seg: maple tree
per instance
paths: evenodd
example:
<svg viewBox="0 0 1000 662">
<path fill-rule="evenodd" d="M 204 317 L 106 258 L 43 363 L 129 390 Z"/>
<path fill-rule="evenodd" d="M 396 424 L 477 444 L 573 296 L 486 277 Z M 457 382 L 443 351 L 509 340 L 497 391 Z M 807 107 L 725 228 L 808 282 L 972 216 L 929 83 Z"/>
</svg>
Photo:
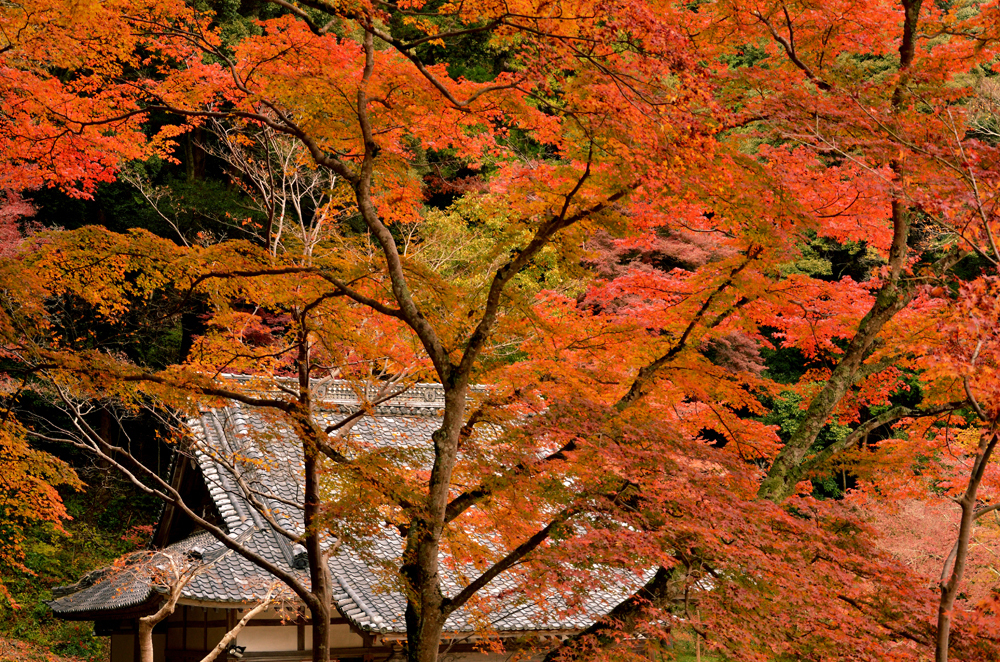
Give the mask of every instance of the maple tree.
<svg viewBox="0 0 1000 662">
<path fill-rule="evenodd" d="M 32 573 L 24 564 L 24 551 L 22 545 L 28 527 L 49 524 L 62 531 L 62 524 L 68 516 L 55 487 L 63 485 L 78 489 L 83 486 L 73 469 L 64 461 L 31 446 L 23 428 L 7 415 L 0 438 L 0 493 L 4 494 L 0 513 L 0 529 L 3 533 L 0 544 L 0 564 L 5 574 L 18 571 Z M 20 607 L 13 600 L 4 583 L 0 580 L 0 595 L 15 608 Z"/>
<path fill-rule="evenodd" d="M 819 393 L 811 399 L 805 417 L 775 459 L 761 488 L 761 495 L 780 499 L 817 460 L 824 462 L 876 427 L 914 414 L 910 408 L 890 408 L 812 457 L 808 455 L 821 427 L 840 409 L 852 385 L 869 376 L 863 365 L 900 365 L 899 358 L 916 359 L 924 352 L 941 352 L 941 344 L 898 345 L 886 353 L 878 337 L 900 319 L 915 316 L 909 324 L 926 325 L 932 321 L 916 321 L 947 292 L 941 285 L 921 293 L 922 283 L 948 277 L 954 264 L 971 252 L 993 266 L 997 263 L 992 211 L 995 204 L 985 183 L 995 159 L 995 148 L 964 129 L 972 104 L 956 104 L 957 99 L 974 96 L 968 85 L 955 84 L 976 48 L 992 49 L 992 7 L 972 12 L 956 7 L 924 6 L 919 2 L 903 2 L 902 31 L 897 40 L 873 38 L 871 56 L 882 57 L 888 44 L 898 43 L 899 65 L 895 75 L 878 80 L 864 74 L 856 59 L 825 57 L 842 33 L 842 17 L 853 12 L 859 21 L 870 21 L 879 14 L 857 4 L 817 9 L 782 5 L 736 10 L 732 14 L 735 24 L 769 37 L 818 94 L 808 99 L 786 86 L 785 110 L 808 113 L 808 123 L 799 124 L 797 140 L 875 171 L 881 167 L 892 220 L 887 269 L 870 306 Z M 949 659 L 949 634 L 973 521 L 979 508 L 976 498 L 992 449 L 988 420 L 964 376 L 964 393 L 955 390 L 956 377 L 966 371 L 957 369 L 935 376 L 946 380 L 954 402 L 966 402 L 987 425 L 977 450 L 969 454 L 973 466 L 961 499 L 962 523 L 958 541 L 941 574 L 936 643 L 936 660 Z M 969 40 L 947 37 L 927 48 L 917 48 L 920 37 L 926 35 L 965 35 Z M 967 289 L 959 288 L 957 307 L 967 307 Z M 957 351 L 978 355 L 981 340 Z M 939 298 L 936 302 L 919 302 L 921 295 Z M 980 277 L 990 281 L 990 269 L 985 269 Z M 868 29 L 886 29 L 871 22 Z M 824 31 L 823 40 L 810 41 Z M 932 406 L 925 413 L 942 411 Z M 948 354 L 956 349 L 946 344 Z"/>
<path fill-rule="evenodd" d="M 258 337 L 273 335 L 254 325 L 255 316 L 225 305 L 212 320 L 213 328 L 194 349 L 187 373 L 118 375 L 118 379 L 173 384 L 208 395 L 226 395 L 285 412 L 303 436 L 306 465 L 305 534 L 299 537 L 310 552 L 310 589 L 268 563 L 265 567 L 290 584 L 313 612 L 314 641 L 325 642 L 330 610 L 330 582 L 316 525 L 319 515 L 317 472 L 323 452 L 335 462 L 358 466 L 335 448 L 313 416 L 310 391 L 313 364 L 358 365 L 359 348 L 388 355 L 395 371 L 409 367 L 415 376 L 432 372 L 445 386 L 447 403 L 424 509 L 412 505 L 401 574 L 412 602 L 408 615 L 412 659 L 435 659 L 445 617 L 472 597 L 479 588 L 545 540 L 561 519 L 543 527 L 544 534 L 492 565 L 460 595 L 445 599 L 436 572 L 458 442 L 465 426 L 465 401 L 477 360 L 499 316 L 504 287 L 561 230 L 600 214 L 646 180 L 658 187 L 650 156 L 634 160 L 617 138 L 642 120 L 667 148 L 686 136 L 674 134 L 671 114 L 694 118 L 683 107 L 685 96 L 663 79 L 687 68 L 685 60 L 662 52 L 645 59 L 649 77 L 636 89 L 614 92 L 615 73 L 592 68 L 572 52 L 579 28 L 614 39 L 615 28 L 582 17 L 563 35 L 559 21 L 545 27 L 535 43 L 552 49 L 551 58 L 562 59 L 595 80 L 580 87 L 572 78 L 558 95 L 567 123 L 527 103 L 517 80 L 540 80 L 539 66 L 485 86 L 456 80 L 443 87 L 440 68 L 430 69 L 404 56 L 409 48 L 397 41 L 394 52 L 375 51 L 374 39 L 393 40 L 369 18 L 359 22 L 366 35 L 360 42 L 326 33 L 315 24 L 283 18 L 266 25 L 267 34 L 243 40 L 231 61 L 197 15 L 156 7 L 147 47 L 170 56 L 207 49 L 231 64 L 230 76 L 212 93 L 234 105 L 232 110 L 206 111 L 186 98 L 175 80 L 151 81 L 150 99 L 187 116 L 236 117 L 278 127 L 303 142 L 318 166 L 332 170 L 353 194 L 353 203 L 382 252 L 385 268 L 373 268 L 363 255 L 276 256 L 244 244 L 223 245 L 219 254 L 195 250 L 189 258 L 163 243 L 136 234 L 123 240 L 86 230 L 95 244 L 78 236 L 40 253 L 33 264 L 48 289 L 82 297 L 111 322 L 132 301 L 160 288 L 221 283 L 220 296 L 289 312 L 290 353 L 245 345 L 249 329 Z M 560 150 L 565 164 L 507 162 L 498 180 L 497 195 L 522 198 L 525 184 L 537 189 L 540 223 L 529 208 L 502 232 L 507 243 L 527 234 L 528 242 L 499 268 L 484 299 L 465 304 L 486 309 L 477 326 L 438 329 L 418 307 L 388 224 L 413 222 L 419 189 L 407 174 L 406 140 L 422 140 L 429 147 L 454 149 L 463 157 L 502 156 L 506 145 L 497 138 L 512 130 L 531 131 L 533 138 Z M 354 88 L 359 99 L 339 111 L 324 104 L 323 111 L 359 113 L 358 126 L 351 132 L 324 134 L 329 126 L 309 120 L 310 95 L 285 96 L 296 84 L 286 79 L 304 63 L 329 75 L 325 85 Z M 298 392 L 293 400 L 265 400 L 190 381 L 194 370 L 218 365 L 245 371 L 298 372 Z M 91 352 L 85 366 L 69 367 L 49 349 L 24 345 L 20 348 L 51 357 L 68 376 L 125 368 Z M 342 320 L 371 317 L 343 305 L 345 297 L 383 314 L 376 343 Z M 153 259 L 145 264 L 115 257 L 99 272 L 66 268 L 75 259 L 92 260 L 102 249 Z M 595 93 L 670 100 L 661 107 L 642 100 L 643 111 L 625 117 L 618 104 L 596 103 Z M 87 428 L 80 410 L 71 410 L 81 435 L 107 460 L 114 455 L 106 442 Z M 85 385 L 47 368 L 68 408 L 64 382 L 69 378 L 75 392 L 115 378 L 90 378 Z M 76 135 L 105 137 L 107 122 L 85 119 Z M 615 70 L 642 58 L 626 53 L 601 55 Z M 204 72 L 182 71 L 181 78 L 226 72 L 207 63 Z M 423 79 L 410 77 L 400 93 L 404 72 L 415 63 Z M 445 347 L 466 336 L 460 357 Z M 432 298 L 424 306 L 442 316 L 444 307 Z M 405 323 L 417 335 L 410 343 L 399 331 Z M 414 341 L 421 345 L 427 359 L 413 360 Z M 250 92 L 250 74 L 258 77 L 265 87 Z M 283 287 L 281 275 L 295 275 L 295 286 Z M 138 269 L 144 274 L 136 281 L 122 277 Z M 325 660 L 325 645 L 316 645 L 315 656 Z M 382 302 L 390 290 L 398 308 Z M 427 294 L 440 287 L 429 275 Z M 121 96 L 126 116 L 132 98 Z M 434 114 L 420 108 L 436 101 Z M 275 47 L 289 57 L 276 61 Z M 323 338 L 315 348 L 309 334 Z M 212 271 L 215 259 L 226 268 Z M 179 495 L 159 492 L 175 502 Z"/>
<path fill-rule="evenodd" d="M 945 7 L 918 2 L 779 2 L 476 4 L 276 2 L 284 11 L 235 43 L 226 42 L 212 19 L 185 4 L 125 2 L 99 4 L 26 3 L 5 7 L 3 148 L 11 191 L 51 184 L 86 196 L 129 160 L 170 156 L 171 141 L 191 126 L 215 121 L 242 181 L 261 197 L 268 221 L 251 241 L 183 246 L 138 231 L 118 236 L 98 228 L 48 235 L 2 273 L 15 302 L 5 304 L 4 347 L 74 414 L 78 443 L 112 461 L 117 450 L 87 426 L 80 399 L 117 398 L 138 407 L 148 396 L 180 409 L 228 398 L 271 411 L 299 432 L 306 461 L 305 534 L 312 582 L 308 588 L 203 522 L 219 539 L 287 582 L 313 613 L 314 641 L 326 641 L 331 595 L 320 531 L 336 520 L 340 537 L 387 517 L 405 538 L 397 585 L 407 596 L 408 656 L 421 662 L 435 660 L 445 618 L 502 571 L 514 572 L 549 591 L 585 591 L 578 568 L 600 564 L 651 574 L 642 590 L 549 657 L 593 656 L 629 635 L 666 640 L 697 601 L 705 643 L 750 658 L 906 657 L 933 643 L 945 660 L 971 525 L 993 487 L 990 341 L 997 325 L 990 280 L 996 267 L 995 146 L 967 128 L 983 119 L 975 72 L 995 56 L 995 5 Z M 962 496 L 963 523 L 952 570 L 941 583 L 937 627 L 928 625 L 935 596 L 889 557 L 865 545 L 869 535 L 844 504 L 804 497 L 807 481 L 835 467 L 847 471 L 865 496 L 941 487 Z M 446 401 L 428 472 L 413 473 L 352 444 L 349 419 L 330 427 L 317 420 L 310 380 L 330 374 L 359 381 L 390 375 L 373 399 L 387 398 L 419 379 L 441 383 Z M 152 371 L 66 334 L 44 302 L 73 297 L 111 326 L 144 305 L 177 314 L 196 296 L 212 302 L 212 317 L 183 365 Z M 477 174 L 453 185 L 463 199 L 445 211 L 426 212 L 417 160 L 426 153 L 445 154 Z M 805 253 L 812 239 L 863 245 L 871 264 L 863 278 L 837 277 Z M 448 48 L 475 36 L 507 62 L 482 80 L 453 75 Z M 322 181 L 322 193 L 300 209 L 302 240 L 279 232 L 283 185 Z M 443 593 L 438 568 L 449 557 L 469 558 L 479 572 L 456 596 Z M 795 355 L 805 368 L 791 385 L 773 380 L 762 351 Z M 320 500 L 320 472 L 354 486 L 365 498 L 345 503 Z M 762 418 L 788 392 L 803 405 L 780 431 Z M 223 369 L 259 376 L 247 390 L 211 379 Z M 986 609 L 965 611 L 955 626 L 991 631 Z M 949 440 L 954 426 L 986 445 L 956 452 Z M 463 535 L 463 529 L 501 537 L 500 553 Z M 181 118 L 153 133 L 145 122 L 152 110 Z M 293 379 L 291 390 L 263 398 L 275 375 Z M 148 476 L 159 496 L 184 508 L 182 496 Z M 499 439 L 473 434 L 478 424 L 506 428 Z M 955 643 L 968 657 L 978 654 L 971 634 Z M 470 395 L 473 383 L 491 385 L 484 398 Z M 907 389 L 921 390 L 914 403 L 898 404 Z M 360 220 L 360 233 L 328 218 Z M 450 252 L 439 242 L 458 238 L 464 249 Z M 961 473 L 975 457 L 972 481 Z"/>
</svg>

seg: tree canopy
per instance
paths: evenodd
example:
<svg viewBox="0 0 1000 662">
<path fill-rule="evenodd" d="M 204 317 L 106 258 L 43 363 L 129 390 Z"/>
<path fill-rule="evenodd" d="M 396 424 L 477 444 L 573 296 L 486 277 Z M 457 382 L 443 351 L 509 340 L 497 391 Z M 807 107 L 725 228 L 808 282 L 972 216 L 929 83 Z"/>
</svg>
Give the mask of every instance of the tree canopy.
<svg viewBox="0 0 1000 662">
<path fill-rule="evenodd" d="M 1000 20 L 997 3 L 584 0 L 565 1 L 279 0 L 237 9 L 191 2 L 21 0 L 0 6 L 0 155 L 4 158 L 0 328 L 8 405 L 0 449 L 35 488 L 10 487 L 1 526 L 17 527 L 28 503 L 44 500 L 32 516 L 58 521 L 63 514 L 49 484 L 76 482 L 65 466 L 27 445 L 68 442 L 128 471 L 137 486 L 185 511 L 221 541 L 282 579 L 313 614 L 314 641 L 327 641 L 331 593 L 325 538 L 362 539 L 376 522 L 399 530 L 403 555 L 387 581 L 407 596 L 408 660 L 434 662 L 445 620 L 502 572 L 516 574 L 533 600 L 556 593 L 580 600 L 593 590 L 594 568 L 641 577 L 646 585 L 594 626 L 548 653 L 550 660 L 637 656 L 691 628 L 710 648 L 739 659 L 926 659 L 993 659 L 1000 643 L 994 592 L 965 591 L 973 535 L 988 535 L 1000 488 L 993 452 L 998 439 L 998 158 L 996 63 Z M 311 581 L 308 587 L 201 519 L 165 481 L 99 429 L 94 416 L 152 411 L 165 418 L 229 400 L 257 408 L 297 431 L 305 459 L 304 532 L 287 534 L 309 551 Z M 372 451 L 350 435 L 351 418 L 326 426 L 319 415 L 313 384 L 327 378 L 349 380 L 373 407 L 424 381 L 444 387 L 443 419 L 423 459 Z M 919 500 L 953 498 L 948 555 L 932 578 L 921 563 L 906 565 L 873 527 Z M 126 195 L 136 198 L 108 209 L 142 209 L 148 222 L 64 223 L 45 209 Z M 457 594 L 446 593 L 439 567 L 459 557 L 477 569 Z M 47 417 L 22 404 L 23 392 L 52 409 Z"/>
</svg>

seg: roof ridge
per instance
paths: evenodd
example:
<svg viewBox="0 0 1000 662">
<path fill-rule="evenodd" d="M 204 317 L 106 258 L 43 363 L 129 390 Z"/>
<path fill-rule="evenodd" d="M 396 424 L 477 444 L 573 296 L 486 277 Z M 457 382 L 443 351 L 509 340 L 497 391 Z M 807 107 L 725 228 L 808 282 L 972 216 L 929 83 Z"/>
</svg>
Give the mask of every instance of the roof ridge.
<svg viewBox="0 0 1000 662">
<path fill-rule="evenodd" d="M 233 480 L 220 471 L 220 464 L 224 470 L 226 465 L 219 461 L 225 459 L 214 455 L 218 451 L 209 436 L 207 427 L 202 423 L 203 447 L 195 446 L 194 455 L 200 467 L 210 495 L 215 502 L 216 507 L 231 532 L 252 517 L 252 512 L 246 512 L 236 495 L 232 485 L 226 485 Z M 219 419 L 218 411 L 213 409 L 208 412 L 214 434 L 222 446 L 223 454 L 227 451 L 234 456 L 236 452 L 229 440 L 225 423 Z"/>
<path fill-rule="evenodd" d="M 382 390 L 392 384 L 388 382 L 358 382 L 341 379 L 322 378 L 310 380 L 310 386 L 316 390 L 316 400 L 340 404 L 358 404 L 364 400 L 374 400 L 387 395 Z M 404 402 L 412 406 L 444 406 L 444 385 L 431 382 L 418 382 L 408 386 L 400 385 L 399 392 L 391 397 L 389 401 L 398 404 Z M 261 392 L 276 392 L 292 386 L 297 386 L 297 380 L 291 377 L 246 375 L 242 374 L 222 373 L 218 376 L 222 381 L 226 381 L 252 385 L 256 382 Z M 471 386 L 473 392 L 482 392 L 486 388 L 479 386 Z M 268 381 L 274 385 L 267 389 Z"/>
<path fill-rule="evenodd" d="M 370 623 L 376 626 L 380 626 L 385 622 L 383 618 L 373 607 L 369 606 L 349 584 L 346 578 L 340 573 L 333 573 L 333 577 L 346 593 L 346 597 L 341 597 L 344 593 L 334 595 L 338 609 L 347 617 L 363 625 Z M 364 619 L 358 618 L 359 612 L 364 614 Z M 354 608 L 350 608 L 352 604 Z"/>
<path fill-rule="evenodd" d="M 390 405 L 384 404 L 373 407 L 369 413 L 379 416 L 404 416 L 441 417 L 444 403 L 411 403 L 407 404 Z M 335 412 L 350 415 L 366 409 L 357 404 L 318 402 L 321 411 Z"/>
</svg>

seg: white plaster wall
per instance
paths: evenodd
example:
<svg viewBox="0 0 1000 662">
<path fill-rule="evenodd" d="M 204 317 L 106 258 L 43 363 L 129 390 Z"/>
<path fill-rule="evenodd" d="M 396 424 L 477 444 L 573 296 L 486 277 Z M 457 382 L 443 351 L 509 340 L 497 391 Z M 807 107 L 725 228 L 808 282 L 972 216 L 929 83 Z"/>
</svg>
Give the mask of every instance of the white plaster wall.
<svg viewBox="0 0 1000 662">
<path fill-rule="evenodd" d="M 331 625 L 330 636 L 330 645 L 331 649 L 345 648 L 358 648 L 364 645 L 362 637 L 354 633 L 348 624 L 335 624 Z M 305 650 L 312 650 L 312 625 L 305 625 Z M 337 656 L 334 649 L 333 657 Z"/>
<path fill-rule="evenodd" d="M 269 607 L 258 614 L 254 619 L 281 619 L 283 615 L 279 610 L 273 607 Z M 246 609 L 241 609 L 237 611 L 237 621 L 246 613 Z M 284 616 L 287 619 L 291 613 L 285 611 Z"/>
<path fill-rule="evenodd" d="M 285 651 L 295 651 L 297 647 L 297 628 L 293 623 L 282 626 L 247 626 L 237 635 L 237 645 L 246 647 L 246 652 Z"/>
<path fill-rule="evenodd" d="M 360 647 L 364 645 L 362 637 L 354 633 L 348 624 L 339 624 L 335 625 L 331 625 L 330 638 L 330 648 L 343 648 Z"/>
</svg>

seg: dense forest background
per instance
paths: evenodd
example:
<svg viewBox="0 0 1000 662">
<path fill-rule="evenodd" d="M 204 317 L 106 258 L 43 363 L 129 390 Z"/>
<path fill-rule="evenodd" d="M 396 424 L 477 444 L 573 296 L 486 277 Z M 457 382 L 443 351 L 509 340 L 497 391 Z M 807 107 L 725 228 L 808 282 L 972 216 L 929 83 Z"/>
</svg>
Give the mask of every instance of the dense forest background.
<svg viewBox="0 0 1000 662">
<path fill-rule="evenodd" d="M 713 189 L 700 198 L 697 213 L 685 208 L 691 200 L 672 200 L 671 222 L 646 226 L 641 240 L 630 241 L 625 226 L 646 214 L 669 215 L 661 210 L 628 209 L 610 223 L 596 224 L 566 238 L 556 251 L 540 252 L 514 279 L 511 309 L 523 312 L 535 297 L 554 296 L 583 321 L 566 333 L 577 333 L 581 340 L 566 350 L 586 354 L 591 338 L 581 331 L 591 319 L 631 320 L 626 332 L 608 322 L 607 336 L 629 333 L 638 345 L 644 336 L 659 342 L 682 340 L 663 356 L 672 361 L 681 350 L 691 355 L 678 370 L 700 370 L 705 383 L 693 381 L 687 391 L 667 394 L 675 399 L 650 415 L 654 421 L 666 411 L 724 403 L 720 411 L 704 411 L 685 418 L 683 435 L 714 452 L 728 452 L 762 485 L 760 496 L 776 503 L 796 494 L 796 484 L 807 483 L 820 511 L 829 504 L 844 504 L 847 494 L 863 494 L 872 508 L 866 512 L 858 500 L 849 504 L 855 516 L 875 526 L 873 537 L 880 552 L 891 554 L 918 575 L 922 587 L 938 589 L 926 579 L 936 572 L 959 531 L 955 518 L 933 507 L 916 508 L 912 505 L 948 495 L 958 497 L 968 481 L 962 482 L 963 462 L 941 461 L 953 427 L 965 431 L 960 443 L 974 457 L 977 429 L 996 443 L 996 421 L 991 402 L 980 407 L 973 395 L 977 386 L 956 378 L 937 377 L 947 371 L 929 359 L 962 344 L 959 332 L 940 331 L 941 338 L 909 337 L 906 324 L 945 327 L 954 320 L 919 316 L 955 304 L 958 318 L 967 313 L 963 303 L 980 281 L 992 278 L 999 257 L 977 247 L 986 245 L 996 210 L 981 200 L 935 205 L 959 188 L 929 176 L 911 185 L 927 194 L 899 193 L 894 186 L 911 186 L 897 153 L 907 149 L 948 172 L 956 170 L 949 158 L 957 164 L 963 187 L 985 180 L 1000 137 L 991 90 L 1000 71 L 993 56 L 982 50 L 974 64 L 950 72 L 956 76 L 946 85 L 929 74 L 927 89 L 956 88 L 955 79 L 979 91 L 979 97 L 950 98 L 942 91 L 942 107 L 966 108 L 973 119 L 956 134 L 955 145 L 938 146 L 940 154 L 903 136 L 898 126 L 885 130 L 887 137 L 865 143 L 848 129 L 836 137 L 844 144 L 813 146 L 807 157 L 797 148 L 815 138 L 802 130 L 818 117 L 838 119 L 836 105 L 817 109 L 792 93 L 782 110 L 753 108 L 752 113 L 774 112 L 773 118 L 747 117 L 738 114 L 761 98 L 763 106 L 787 90 L 775 82 L 776 91 L 757 94 L 757 84 L 785 65 L 814 86 L 805 96 L 836 87 L 803 64 L 788 42 L 732 33 L 716 47 L 708 67 L 717 66 L 744 78 L 706 85 L 716 100 L 697 107 L 696 118 L 717 112 L 727 118 L 692 140 L 692 163 L 703 138 L 721 136 L 736 146 L 735 155 L 718 156 L 719 172 L 728 167 L 742 174 L 719 186 L 725 192 L 738 191 L 733 201 Z M 253 155 L 281 156 L 287 145 L 263 131 L 246 131 L 253 138 L 241 148 L 226 138 L 233 125 L 205 121 L 172 137 L 177 143 L 168 156 L 126 162 L 114 181 L 100 181 L 85 195 L 68 185 L 35 186 L 8 193 L 0 212 L 6 246 L 0 248 L 8 259 L 24 244 L 55 230 L 74 231 L 96 226 L 118 234 L 141 229 L 180 248 L 221 246 L 232 240 L 277 251 L 278 239 L 272 240 L 276 207 L 281 205 L 282 218 L 306 227 L 324 213 L 323 221 L 343 244 L 372 246 L 370 231 L 361 212 L 347 204 L 329 211 L 325 197 L 334 187 L 330 182 L 308 179 L 317 171 L 302 167 L 301 151 L 294 156 L 296 204 L 276 199 L 273 191 L 262 185 Z M 92 636 L 90 624 L 56 621 L 44 604 L 54 586 L 74 583 L 84 574 L 146 544 L 163 504 L 139 490 L 106 463 L 67 445 L 41 440 L 34 446 L 70 464 L 80 481 L 66 479 L 57 487 L 69 517 L 62 532 L 54 522 L 33 521 L 23 530 L 23 566 L 3 576 L 8 595 L 0 597 L 0 638 L 30 642 L 39 660 L 49 653 L 97 661 L 107 655 L 103 639 Z M 407 136 L 406 170 L 419 189 L 414 193 L 421 223 L 388 225 L 396 244 L 419 247 L 440 273 L 432 277 L 420 271 L 418 275 L 442 290 L 441 280 L 475 289 L 484 264 L 494 270 L 501 260 L 491 250 L 517 224 L 492 209 L 483 209 L 475 196 L 505 174 L 502 158 L 474 158 L 453 146 L 429 147 Z M 93 313 L 97 306 L 80 296 L 63 296 L 50 305 L 60 338 L 69 338 L 74 352 L 101 351 L 152 373 L 181 364 L 212 363 L 201 354 L 212 348 L 217 303 L 212 294 L 200 293 L 184 299 L 184 313 L 167 312 L 182 297 L 171 291 L 161 305 L 138 290 L 115 319 Z M 423 68 L 443 65 L 450 79 L 484 85 L 523 68 L 510 49 L 497 48 L 486 31 L 454 36 L 445 50 L 427 42 L 408 51 Z M 144 410 L 89 415 L 108 442 L 121 443 L 127 438 L 129 451 L 157 476 L 169 477 L 174 449 L 161 422 Z M 196 6 L 213 15 L 211 26 L 221 37 L 220 52 L 230 52 L 249 36 L 264 35 L 261 21 L 298 16 L 279 4 L 225 0 Z M 872 53 L 838 52 L 838 75 L 854 84 L 900 90 L 906 86 L 895 82 L 902 51 L 888 45 L 872 47 Z M 996 545 L 1000 524 L 989 517 L 979 521 L 965 589 L 958 596 L 973 603 L 993 605 Z M 292 334 L 293 322 L 276 304 L 259 309 L 242 294 L 226 305 L 225 315 L 253 317 L 254 323 L 240 341 L 261 355 L 281 337 Z M 856 339 L 881 306 L 895 314 L 914 301 L 914 314 L 859 351 L 853 373 L 837 399 L 823 412 L 818 409 L 823 386 L 838 380 L 843 359 L 854 351 Z M 590 396 L 613 382 L 614 349 L 595 367 L 580 358 L 578 371 L 561 386 L 545 386 L 560 379 L 559 371 L 548 364 L 529 375 L 538 382 L 571 403 L 578 392 Z M 555 141 L 513 125 L 502 131 L 501 147 L 530 163 L 559 162 Z M 518 366 L 526 366 L 524 375 L 535 369 L 537 346 L 498 342 L 485 361 L 487 373 L 513 366 L 511 382 L 518 383 Z M 29 389 L 11 397 L 23 422 L 71 427 L 66 413 Z M 621 411 L 653 389 L 643 367 L 632 372 L 640 376 L 613 383 L 626 393 L 606 408 Z M 742 233 L 729 229 L 722 240 L 710 232 L 671 223 L 685 213 L 708 225 L 715 215 L 738 219 Z M 782 475 L 775 469 L 780 447 L 792 448 L 799 444 L 803 454 L 820 460 Z M 965 232 L 970 221 L 960 230 L 941 229 L 963 204 L 981 214 L 985 229 Z M 422 39 L 421 27 L 398 16 L 385 27 L 387 34 L 400 41 Z M 564 90 L 554 82 L 544 95 L 530 102 L 555 117 Z M 175 115 L 155 109 L 141 129 L 150 137 L 177 121 Z M 925 453 L 897 453 L 894 442 L 927 437 L 937 444 Z M 905 213 L 909 225 L 901 243 L 884 224 L 888 206 L 871 200 L 892 198 L 892 221 L 899 226 Z M 771 228 L 765 214 L 780 207 L 797 225 L 786 233 Z M 921 116 L 948 117 L 947 113 L 932 109 L 934 101 L 914 101 L 912 127 L 921 127 Z M 754 313 L 727 328 L 728 319 L 746 306 L 765 301 L 779 312 Z M 885 303 L 884 293 L 895 278 L 909 288 L 905 304 Z M 760 288 L 739 281 L 743 269 L 764 254 L 757 273 Z M 524 317 L 549 331 L 563 321 L 556 313 L 551 320 L 534 311 Z M 902 114 L 896 92 L 882 95 L 892 117 Z M 983 317 L 995 321 L 990 289 L 974 303 L 991 312 Z M 990 358 L 979 361 L 978 345 L 970 363 L 984 374 L 994 368 Z M 979 161 L 958 153 L 967 142 L 983 150 Z M 956 418 L 920 422 L 920 408 Z M 929 480 L 922 493 L 912 485 L 923 473 L 936 476 L 935 470 L 945 477 Z M 935 17 L 949 15 L 952 3 L 934 2 Z M 720 304 L 735 282 L 747 293 Z M 291 361 L 271 366 L 275 374 L 294 374 Z M 650 314 L 648 302 L 661 294 L 668 304 Z M 804 506 L 798 502 L 781 512 L 803 519 Z M 851 188 L 863 179 L 873 192 L 868 199 Z M 285 239 L 291 251 L 306 251 L 290 231 Z M 969 508 L 990 508 L 990 499 L 973 499 Z M 685 345 L 694 327 L 704 328 L 697 341 Z M 675 307 L 687 312 L 665 323 L 660 315 L 669 316 Z M 981 170 L 968 177 L 961 169 L 974 162 Z M 895 502 L 895 511 L 875 503 L 884 497 Z M 7 356 L 9 375 L 17 375 L 16 361 Z M 859 570 L 847 562 L 840 564 L 865 577 L 869 567 Z M 876 133 L 885 128 L 874 121 L 865 130 Z M 531 335 L 519 327 L 509 335 L 518 338 Z M 823 192 L 838 191 L 845 188 L 830 201 L 823 199 Z M 805 174 L 797 179 L 788 173 L 800 167 Z M 696 2 L 684 10 L 696 13 L 702 3 Z M 743 197 L 756 199 L 764 210 L 754 207 Z M 865 148 L 881 155 L 868 161 Z M 911 342 L 899 353 L 893 343 Z M 982 189 L 995 195 L 995 181 Z M 850 524 L 830 535 L 853 531 Z M 346 40 L 351 34 L 345 23 L 341 30 Z M 643 287 L 658 291 L 658 295 L 643 294 Z M 812 308 L 795 309 L 801 299 Z M 748 617 L 744 624 L 749 631 L 755 621 Z M 819 199 L 813 208 L 801 201 Z M 806 294 L 786 295 L 797 287 Z M 799 128 L 800 135 L 786 128 L 788 124 Z M 734 565 L 751 563 L 740 556 Z M 708 311 L 719 316 L 710 324 Z M 864 216 L 879 217 L 882 226 Z M 899 633 L 887 627 L 889 639 Z M 567 195 L 564 216 L 573 196 Z M 747 181 L 761 189 L 747 190 Z M 793 22 L 786 12 L 789 34 Z M 426 366 L 421 378 L 433 374 Z M 435 11 L 445 3 L 431 2 Z M 803 429 L 814 427 L 809 439 Z M 791 181 L 772 182 L 787 175 Z M 873 307 L 869 313 L 858 301 Z M 894 612 L 887 619 L 903 618 Z M 684 297 L 669 289 L 676 286 Z M 822 225 L 830 217 L 837 221 Z"/>
</svg>

